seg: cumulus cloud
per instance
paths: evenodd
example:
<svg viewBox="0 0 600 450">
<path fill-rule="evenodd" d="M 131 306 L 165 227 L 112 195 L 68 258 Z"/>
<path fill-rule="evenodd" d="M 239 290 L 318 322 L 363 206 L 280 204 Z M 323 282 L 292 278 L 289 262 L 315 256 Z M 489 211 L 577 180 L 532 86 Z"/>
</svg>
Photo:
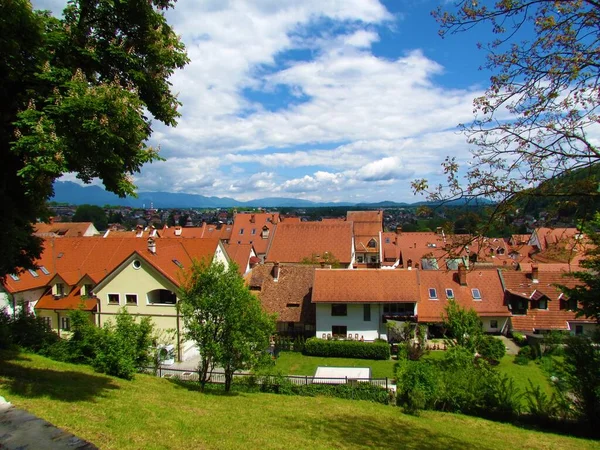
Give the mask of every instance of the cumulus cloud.
<svg viewBox="0 0 600 450">
<path fill-rule="evenodd" d="M 185 42 L 192 63 L 172 77 L 173 89 L 184 104 L 179 126 L 171 129 L 155 122 L 152 143 L 161 145 L 161 153 L 168 161 L 145 166 L 136 181 L 141 190 L 160 190 L 235 197 L 241 200 L 290 193 L 306 198 L 324 200 L 383 199 L 380 194 L 409 200 L 408 177 L 439 177 L 439 164 L 448 153 L 467 160 L 468 152 L 464 137 L 455 133 L 455 124 L 472 119 L 472 98 L 481 92 L 443 88 L 434 81 L 445 69 L 418 49 L 380 56 L 373 49 L 385 30 L 388 37 L 399 23 L 379 0 L 265 0 L 249 2 L 245 0 L 187 0 L 167 12 L 167 18 Z M 37 0 L 34 4 L 58 6 L 60 0 Z"/>
</svg>

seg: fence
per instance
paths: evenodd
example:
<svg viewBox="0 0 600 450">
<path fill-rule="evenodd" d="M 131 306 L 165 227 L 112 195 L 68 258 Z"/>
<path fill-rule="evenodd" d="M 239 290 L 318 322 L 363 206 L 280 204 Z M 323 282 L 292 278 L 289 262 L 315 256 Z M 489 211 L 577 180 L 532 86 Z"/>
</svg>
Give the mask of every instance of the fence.
<svg viewBox="0 0 600 450">
<path fill-rule="evenodd" d="M 364 378 L 342 377 L 322 377 L 291 375 L 282 376 L 267 375 L 256 377 L 258 383 L 267 382 L 275 385 L 279 380 L 284 379 L 295 385 L 322 384 L 368 383 L 388 390 L 392 387 L 388 378 Z M 156 371 L 157 376 L 163 378 L 195 382 L 199 382 L 199 373 L 196 371 L 159 367 Z M 225 384 L 225 372 L 213 371 L 210 378 L 209 383 L 221 384 Z M 234 379 L 243 379 L 247 377 L 257 376 L 249 373 L 234 373 Z M 141 372 L 153 374 L 155 370 L 154 368 L 144 367 Z"/>
</svg>

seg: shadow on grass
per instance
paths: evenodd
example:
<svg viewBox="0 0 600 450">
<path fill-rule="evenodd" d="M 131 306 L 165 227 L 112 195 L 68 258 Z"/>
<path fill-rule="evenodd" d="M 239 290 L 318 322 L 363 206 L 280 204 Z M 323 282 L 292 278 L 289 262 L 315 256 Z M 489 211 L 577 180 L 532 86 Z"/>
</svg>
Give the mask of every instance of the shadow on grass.
<svg viewBox="0 0 600 450">
<path fill-rule="evenodd" d="M 332 417 L 296 417 L 287 424 L 288 428 L 297 429 L 300 433 L 313 435 L 321 441 L 321 433 L 324 444 L 333 448 L 376 448 L 385 450 L 400 449 L 426 449 L 441 450 L 458 449 L 465 450 L 476 449 L 493 450 L 492 446 L 486 446 L 482 441 L 474 445 L 445 433 L 430 431 L 424 419 L 422 427 L 401 421 L 385 422 L 362 414 L 356 415 L 345 414 Z"/>
<path fill-rule="evenodd" d="M 205 387 L 204 392 L 201 388 L 199 382 L 195 381 L 186 381 L 175 378 L 171 378 L 173 379 L 168 379 L 169 382 L 181 388 L 194 392 L 198 392 L 209 395 L 222 396 L 229 396 L 227 397 L 237 396 L 241 393 L 235 390 L 235 384 L 231 392 L 226 392 L 223 384 L 208 383 Z"/>
<path fill-rule="evenodd" d="M 96 397 L 101 397 L 109 390 L 119 389 L 118 385 L 109 377 L 101 375 L 95 375 L 69 370 L 62 371 L 31 366 L 21 363 L 32 359 L 14 352 L 1 352 L 0 357 L 0 386 L 11 394 L 25 398 L 47 397 L 64 402 L 93 401 Z"/>
</svg>

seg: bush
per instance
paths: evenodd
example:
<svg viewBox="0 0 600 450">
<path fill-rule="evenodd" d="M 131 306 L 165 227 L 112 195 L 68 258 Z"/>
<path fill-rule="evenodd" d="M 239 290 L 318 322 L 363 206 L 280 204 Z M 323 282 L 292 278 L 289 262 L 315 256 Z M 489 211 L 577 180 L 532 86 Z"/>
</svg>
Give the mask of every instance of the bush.
<svg viewBox="0 0 600 450">
<path fill-rule="evenodd" d="M 11 319 L 5 307 L 0 310 L 0 349 L 6 349 L 10 348 L 13 344 L 11 328 Z"/>
<path fill-rule="evenodd" d="M 535 360 L 540 358 L 541 356 L 541 350 L 539 344 L 534 344 L 530 345 L 527 345 L 523 347 L 519 350 L 518 356 L 522 357 L 523 358 L 527 358 L 531 360 Z"/>
<path fill-rule="evenodd" d="M 375 342 L 371 343 L 358 341 L 334 340 L 327 340 L 315 338 L 310 338 L 305 342 L 304 354 L 311 356 L 336 357 L 356 358 L 361 359 L 386 360 L 390 359 L 390 345 L 386 342 Z"/>
<path fill-rule="evenodd" d="M 38 352 L 52 345 L 60 339 L 57 334 L 52 331 L 41 317 L 37 317 L 28 311 L 25 307 L 21 307 L 19 312 L 15 318 L 11 320 L 11 327 L 12 343 L 33 352 Z"/>
<path fill-rule="evenodd" d="M 396 372 L 397 390 L 397 403 L 403 405 L 406 413 L 417 414 L 419 410 L 433 408 L 438 397 L 438 389 L 440 385 L 439 370 L 434 364 L 427 361 L 413 361 L 407 360 L 398 364 Z"/>
<path fill-rule="evenodd" d="M 520 355 L 515 356 L 514 361 L 515 364 L 522 365 L 528 365 L 530 361 L 529 357 L 522 355 L 518 354 Z"/>
<path fill-rule="evenodd" d="M 521 347 L 527 345 L 528 342 L 526 336 L 525 337 L 522 333 L 514 332 L 512 334 L 512 338 L 515 343 L 519 346 Z"/>
<path fill-rule="evenodd" d="M 490 361 L 498 362 L 504 357 L 506 353 L 506 349 L 504 344 L 501 340 L 489 335 L 483 335 L 478 339 L 477 346 L 477 350 L 480 355 L 484 358 Z"/>
</svg>

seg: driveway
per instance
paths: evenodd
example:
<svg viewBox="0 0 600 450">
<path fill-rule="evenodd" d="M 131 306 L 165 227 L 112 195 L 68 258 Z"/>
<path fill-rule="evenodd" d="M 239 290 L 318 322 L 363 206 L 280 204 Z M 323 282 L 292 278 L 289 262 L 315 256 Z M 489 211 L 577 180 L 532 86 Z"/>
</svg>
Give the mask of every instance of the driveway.
<svg viewBox="0 0 600 450">
<path fill-rule="evenodd" d="M 496 337 L 502 340 L 504 344 L 506 349 L 506 353 L 509 355 L 517 355 L 520 349 L 520 347 L 516 345 L 513 341 L 505 336 L 498 336 Z"/>
</svg>

